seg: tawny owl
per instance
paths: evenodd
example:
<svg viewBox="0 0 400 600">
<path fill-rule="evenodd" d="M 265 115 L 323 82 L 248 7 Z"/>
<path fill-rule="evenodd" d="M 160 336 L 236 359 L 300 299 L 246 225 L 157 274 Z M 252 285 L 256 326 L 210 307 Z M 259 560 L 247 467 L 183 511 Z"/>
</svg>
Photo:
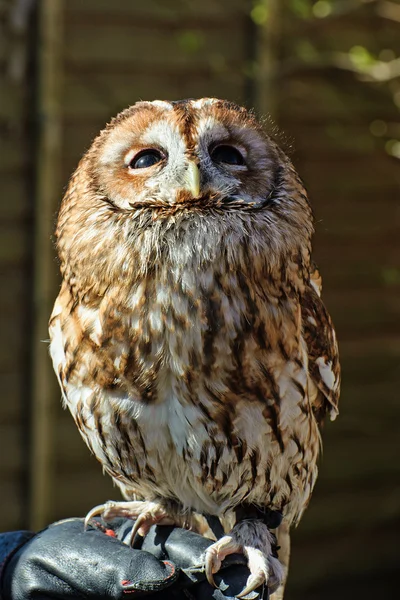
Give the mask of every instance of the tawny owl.
<svg viewBox="0 0 400 600">
<path fill-rule="evenodd" d="M 137 519 L 135 531 L 146 532 L 152 523 L 181 523 L 194 528 L 204 514 L 220 518 L 227 533 L 210 547 L 203 561 L 210 582 L 225 556 L 238 551 L 247 555 L 250 574 L 243 596 L 264 582 L 281 599 L 287 570 L 289 526 L 300 520 L 316 482 L 321 423 L 326 413 L 336 416 L 339 390 L 339 363 L 333 326 L 320 297 L 320 279 L 311 262 L 312 214 L 304 187 L 290 161 L 250 112 L 226 100 L 203 99 L 199 100 L 140 102 L 122 112 L 98 135 L 72 177 L 58 216 L 57 240 L 63 283 L 50 320 L 51 354 L 63 396 L 87 445 L 121 489 L 127 502 L 108 503 L 91 511 L 109 518 L 123 514 Z M 271 529 L 277 528 L 282 562 L 277 559 Z"/>
</svg>

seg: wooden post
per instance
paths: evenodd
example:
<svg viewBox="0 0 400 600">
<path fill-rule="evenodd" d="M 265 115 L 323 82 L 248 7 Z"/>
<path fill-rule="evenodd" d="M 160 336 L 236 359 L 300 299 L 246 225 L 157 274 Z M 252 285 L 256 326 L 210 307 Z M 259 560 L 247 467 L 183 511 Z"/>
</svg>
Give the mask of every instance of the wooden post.
<svg viewBox="0 0 400 600">
<path fill-rule="evenodd" d="M 260 0 L 253 10 L 254 11 L 258 8 L 258 12 L 253 13 L 253 17 L 257 25 L 256 36 L 255 58 L 257 67 L 255 74 L 255 91 L 254 96 L 255 107 L 259 115 L 270 115 L 275 123 L 279 121 L 279 104 L 278 95 L 277 76 L 279 65 L 279 44 L 281 33 L 281 22 L 282 0 Z"/>
<path fill-rule="evenodd" d="M 40 0 L 38 7 L 38 56 L 37 121 L 38 128 L 36 161 L 34 267 L 34 293 L 32 359 L 32 398 L 30 484 L 30 527 L 35 530 L 47 524 L 51 514 L 53 466 L 52 458 L 53 454 L 54 412 L 59 400 L 60 394 L 48 353 L 48 320 L 56 294 L 57 284 L 57 267 L 52 239 L 55 217 L 61 190 L 61 121 L 60 100 L 62 80 L 62 0 Z"/>
</svg>

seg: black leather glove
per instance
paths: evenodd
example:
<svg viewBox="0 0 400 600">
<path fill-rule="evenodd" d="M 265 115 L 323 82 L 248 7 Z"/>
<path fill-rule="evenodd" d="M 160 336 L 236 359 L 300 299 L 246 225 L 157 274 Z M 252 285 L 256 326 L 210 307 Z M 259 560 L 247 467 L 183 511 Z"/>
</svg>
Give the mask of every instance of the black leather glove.
<svg viewBox="0 0 400 600">
<path fill-rule="evenodd" d="M 69 519 L 52 525 L 36 535 L 29 532 L 0 535 L 0 572 L 3 565 L 0 581 L 0 599 L 5 600 L 46 600 L 83 598 L 89 600 L 113 599 L 118 600 L 133 594 L 138 598 L 146 595 L 148 599 L 195 600 L 226 600 L 232 598 L 244 588 L 249 573 L 244 556 L 232 555 L 225 560 L 219 573 L 214 576 L 219 589 L 215 589 L 207 582 L 203 569 L 203 556 L 206 549 L 212 542 L 192 532 L 177 528 L 161 526 L 152 528 L 142 542 L 141 549 L 128 547 L 123 541 L 129 537 L 132 520 L 117 520 L 106 526 L 96 519 L 86 532 L 81 519 Z M 252 600 L 260 600 L 261 594 L 254 593 L 248 597 Z M 14 535 L 14 543 L 9 543 Z"/>
<path fill-rule="evenodd" d="M 106 598 L 121 599 L 130 592 L 134 592 L 137 597 L 167 588 L 177 579 L 178 571 L 171 562 L 162 562 L 149 553 L 131 549 L 116 538 L 117 534 L 113 529 L 106 530 L 100 526 L 84 532 L 83 521 L 77 518 L 53 524 L 33 537 L 13 553 L 6 563 L 2 576 L 0 592 L 2 600 L 57 599 L 74 599 L 78 597 L 96 600 Z"/>
</svg>

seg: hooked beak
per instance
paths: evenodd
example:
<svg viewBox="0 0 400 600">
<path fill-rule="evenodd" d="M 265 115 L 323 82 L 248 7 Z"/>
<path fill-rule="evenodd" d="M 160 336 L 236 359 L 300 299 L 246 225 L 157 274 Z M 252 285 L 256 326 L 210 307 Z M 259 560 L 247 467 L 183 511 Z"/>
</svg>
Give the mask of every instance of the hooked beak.
<svg viewBox="0 0 400 600">
<path fill-rule="evenodd" d="M 198 165 L 194 162 L 190 161 L 187 168 L 184 179 L 185 189 L 191 193 L 194 199 L 195 198 L 199 197 L 200 193 L 200 173 Z"/>
</svg>

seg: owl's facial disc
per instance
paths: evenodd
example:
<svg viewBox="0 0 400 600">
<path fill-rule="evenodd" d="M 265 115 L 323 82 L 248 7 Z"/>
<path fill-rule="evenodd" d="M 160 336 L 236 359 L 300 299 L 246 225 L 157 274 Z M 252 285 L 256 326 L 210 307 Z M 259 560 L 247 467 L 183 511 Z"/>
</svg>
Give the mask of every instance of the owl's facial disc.
<svg viewBox="0 0 400 600">
<path fill-rule="evenodd" d="M 125 117 L 120 119 L 104 136 L 99 159 L 100 168 L 99 185 L 101 190 L 116 207 L 126 210 L 134 210 L 139 207 L 186 209 L 217 206 L 229 209 L 262 205 L 269 193 L 273 174 L 275 157 L 268 140 L 249 113 L 241 111 L 221 101 L 184 101 L 176 103 L 160 102 L 144 102 L 131 107 Z"/>
</svg>

